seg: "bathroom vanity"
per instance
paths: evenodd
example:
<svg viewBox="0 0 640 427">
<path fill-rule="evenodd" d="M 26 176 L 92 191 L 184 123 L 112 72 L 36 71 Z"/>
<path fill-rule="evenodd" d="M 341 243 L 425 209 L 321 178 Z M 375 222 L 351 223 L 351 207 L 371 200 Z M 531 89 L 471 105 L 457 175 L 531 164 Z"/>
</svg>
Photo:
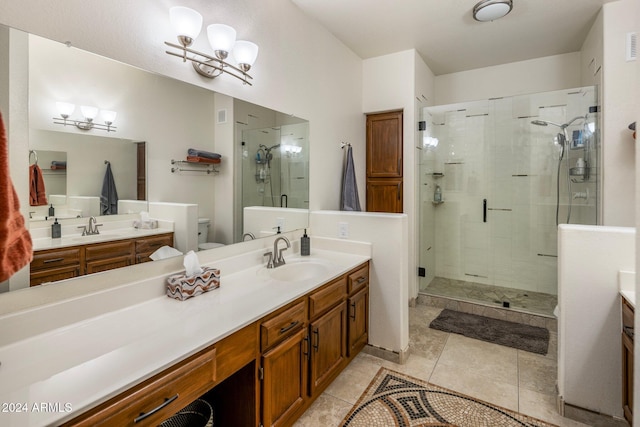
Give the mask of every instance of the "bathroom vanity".
<svg viewBox="0 0 640 427">
<path fill-rule="evenodd" d="M 174 240 L 173 232 L 168 233 L 164 230 L 160 230 L 133 237 L 113 237 L 108 234 L 102 236 L 103 242 L 95 243 L 79 243 L 90 239 L 94 236 L 74 237 L 69 245 L 50 249 L 34 250 L 34 255 L 30 267 L 30 286 L 36 286 L 46 282 L 56 281 L 128 266 L 152 260 L 148 257 L 159 248 L 166 245 L 173 246 Z M 102 235 L 95 235 L 94 241 Z"/>
<path fill-rule="evenodd" d="M 263 249 L 218 260 L 209 254 L 200 254 L 202 264 L 221 269 L 221 287 L 183 302 L 163 296 L 166 275 L 126 283 L 112 290 L 62 302 L 59 307 L 44 308 L 41 313 L 30 311 L 0 318 L 8 326 L 51 316 L 56 324 L 66 316 L 76 318 L 79 309 L 93 303 L 113 307 L 99 316 L 94 315 L 40 332 L 16 332 L 16 338 L 0 339 L 0 402 L 55 405 L 59 411 L 33 413 L 30 406 L 27 413 L 0 413 L 0 422 L 3 426 L 80 425 L 156 425 L 196 399 L 204 398 L 214 406 L 215 425 L 254 426 L 291 425 L 338 375 L 367 343 L 369 328 L 368 310 L 370 246 L 355 254 L 314 249 L 310 258 L 291 254 L 284 266 L 268 270 L 262 262 Z M 154 265 L 154 270 L 180 265 L 172 259 Z M 135 302 L 122 303 L 129 298 L 153 293 L 152 297 Z M 120 269 L 94 277 L 121 276 Z M 153 271 L 142 264 L 136 271 Z"/>
</svg>

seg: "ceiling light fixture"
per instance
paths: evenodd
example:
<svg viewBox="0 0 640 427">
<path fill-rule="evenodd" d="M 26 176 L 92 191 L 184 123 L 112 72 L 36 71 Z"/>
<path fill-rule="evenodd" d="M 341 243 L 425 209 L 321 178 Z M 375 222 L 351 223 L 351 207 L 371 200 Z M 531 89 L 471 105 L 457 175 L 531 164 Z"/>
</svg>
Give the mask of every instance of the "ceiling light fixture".
<svg viewBox="0 0 640 427">
<path fill-rule="evenodd" d="M 482 0 L 475 5 L 473 9 L 473 16 L 475 20 L 482 22 L 493 21 L 503 17 L 510 13 L 513 7 L 513 0 Z"/>
<path fill-rule="evenodd" d="M 184 62 L 191 61 L 196 72 L 207 78 L 214 78 L 225 73 L 237 78 L 245 84 L 252 85 L 248 80 L 254 78 L 247 73 L 251 68 L 257 58 L 258 46 L 250 41 L 236 40 L 236 31 L 232 27 L 222 24 L 212 24 L 207 27 L 207 36 L 214 56 L 188 48 L 201 32 L 203 18 L 197 11 L 181 6 L 169 8 L 170 21 L 173 26 L 180 44 L 165 42 L 167 46 L 177 49 L 178 53 L 166 50 L 167 54 L 181 58 Z M 237 66 L 232 65 L 226 60 L 232 52 Z M 188 53 L 194 55 L 188 57 Z"/>
</svg>

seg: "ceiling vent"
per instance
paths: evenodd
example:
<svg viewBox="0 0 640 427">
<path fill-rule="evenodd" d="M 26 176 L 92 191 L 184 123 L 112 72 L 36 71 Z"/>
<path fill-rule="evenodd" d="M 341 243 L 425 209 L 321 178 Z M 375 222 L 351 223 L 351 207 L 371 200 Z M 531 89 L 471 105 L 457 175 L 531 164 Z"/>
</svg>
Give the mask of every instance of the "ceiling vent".
<svg viewBox="0 0 640 427">
<path fill-rule="evenodd" d="M 626 61 L 633 61 L 637 59 L 637 32 L 631 32 L 627 34 L 626 47 Z"/>
</svg>

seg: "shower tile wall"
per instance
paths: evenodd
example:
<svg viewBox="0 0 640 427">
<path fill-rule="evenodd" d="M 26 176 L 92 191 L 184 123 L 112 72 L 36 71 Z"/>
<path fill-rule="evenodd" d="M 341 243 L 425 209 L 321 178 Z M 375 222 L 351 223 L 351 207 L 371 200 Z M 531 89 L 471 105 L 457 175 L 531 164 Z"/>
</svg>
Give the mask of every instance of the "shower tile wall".
<svg viewBox="0 0 640 427">
<path fill-rule="evenodd" d="M 560 147 L 553 141 L 560 128 L 555 126 L 542 127 L 530 124 L 536 118 L 561 124 L 576 116 L 584 116 L 592 105 L 596 105 L 594 88 L 587 88 L 498 99 L 425 109 L 423 116 L 427 124 L 426 136 L 438 138 L 439 144 L 435 150 L 422 150 L 420 159 L 421 177 L 421 240 L 421 266 L 427 266 L 427 277 L 421 280 L 421 288 L 429 283 L 434 276 L 553 294 L 557 294 L 556 178 Z M 591 183 L 572 183 L 572 194 L 589 192 L 588 199 L 573 199 L 571 223 L 596 223 L 596 184 L 594 175 Z M 560 181 L 560 223 L 566 222 L 568 193 L 567 184 L 567 162 L 563 160 Z M 568 164 L 573 168 L 578 157 L 584 156 L 584 150 L 567 150 Z M 436 205 L 432 203 L 435 185 L 441 185 L 444 203 Z M 570 136 L 575 129 L 583 129 L 582 120 L 567 129 Z M 487 222 L 483 221 L 483 199 L 487 200 Z M 436 178 L 434 173 L 442 172 L 445 176 Z"/>
</svg>

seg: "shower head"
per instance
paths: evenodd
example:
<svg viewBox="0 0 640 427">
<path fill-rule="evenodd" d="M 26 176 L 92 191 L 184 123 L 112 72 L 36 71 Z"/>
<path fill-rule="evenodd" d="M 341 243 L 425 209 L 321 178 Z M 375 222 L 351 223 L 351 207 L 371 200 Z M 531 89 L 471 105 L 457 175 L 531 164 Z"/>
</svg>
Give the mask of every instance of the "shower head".
<svg viewBox="0 0 640 427">
<path fill-rule="evenodd" d="M 554 122 L 543 120 L 535 120 L 531 121 L 531 123 L 538 126 L 542 126 L 553 125 L 559 127 L 564 130 L 566 128 L 570 125 L 577 120 L 581 119 L 586 120 L 588 116 L 576 116 L 570 120 L 566 123 L 562 124 L 559 124 Z"/>
<path fill-rule="evenodd" d="M 530 123 L 539 126 L 545 126 L 552 125 L 562 128 L 560 129 L 564 129 L 567 126 L 565 125 L 564 125 L 548 121 L 544 120 L 534 120 Z"/>
</svg>

